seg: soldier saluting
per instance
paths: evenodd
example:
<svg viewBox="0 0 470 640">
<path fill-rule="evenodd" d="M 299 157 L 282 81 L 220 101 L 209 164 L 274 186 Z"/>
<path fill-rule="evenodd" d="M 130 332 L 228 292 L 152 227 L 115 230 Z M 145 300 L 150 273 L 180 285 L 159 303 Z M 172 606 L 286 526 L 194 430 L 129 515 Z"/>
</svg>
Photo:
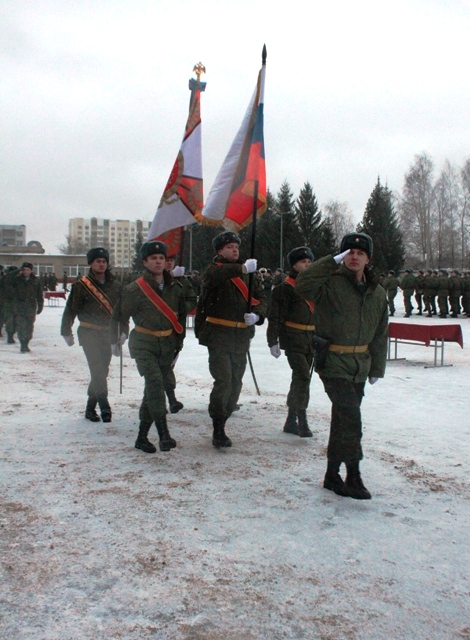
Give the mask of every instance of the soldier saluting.
<svg viewBox="0 0 470 640">
<path fill-rule="evenodd" d="M 359 463 L 363 456 L 361 442 L 362 435 L 361 406 L 366 380 L 373 384 L 384 375 L 386 361 L 388 326 L 387 302 L 385 293 L 377 278 L 368 267 L 373 248 L 372 239 L 365 233 L 352 233 L 343 237 L 341 244 L 341 254 L 334 258 L 330 255 L 320 259 L 299 274 L 296 283 L 296 290 L 302 297 L 315 303 L 315 322 L 317 334 L 330 342 L 324 365 L 314 364 L 332 404 L 330 434 L 327 453 L 328 465 L 323 487 L 340 495 L 358 499 L 370 499 L 371 495 L 362 482 L 359 470 Z M 342 480 L 339 471 L 342 463 L 346 464 L 347 471 L 346 482 Z"/>
<path fill-rule="evenodd" d="M 242 381 L 245 370 L 250 341 L 255 332 L 255 324 L 262 325 L 266 314 L 266 300 L 264 290 L 258 280 L 253 279 L 254 288 L 252 300 L 253 312 L 247 312 L 249 296 L 249 274 L 256 271 L 257 263 L 256 259 L 248 259 L 243 264 L 239 257 L 240 238 L 235 232 L 227 231 L 217 235 L 213 240 L 213 247 L 216 254 L 211 265 L 205 271 L 202 278 L 202 289 L 196 316 L 195 333 L 201 344 L 208 347 L 209 355 L 209 369 L 214 381 L 210 396 L 209 413 L 213 423 L 213 446 L 217 448 L 232 446 L 232 442 L 225 432 L 225 423 L 235 409 L 242 387 Z"/>
<path fill-rule="evenodd" d="M 139 431 L 135 447 L 147 453 L 154 453 L 157 449 L 148 439 L 148 433 L 154 421 L 160 438 L 159 447 L 161 451 L 169 451 L 177 445 L 168 430 L 166 415 L 165 386 L 176 353 L 181 350 L 184 337 L 184 327 L 186 315 L 186 301 L 183 285 L 164 268 L 168 249 L 164 242 L 153 241 L 142 244 L 141 255 L 144 266 L 144 275 L 122 289 L 121 297 L 113 312 L 111 335 L 113 355 L 119 355 L 119 349 L 128 334 L 130 356 L 135 359 L 138 371 L 145 381 L 144 393 L 139 414 L 140 420 Z M 131 316 L 136 326 L 129 334 L 129 321 Z"/>
<path fill-rule="evenodd" d="M 99 247 L 88 250 L 87 259 L 90 268 L 88 274 L 75 282 L 71 288 L 62 319 L 61 334 L 69 347 L 75 343 L 71 328 L 77 315 L 80 322 L 77 332 L 79 343 L 83 349 L 89 366 L 91 379 L 88 388 L 88 399 L 84 417 L 93 422 L 101 421 L 95 409 L 99 405 L 103 422 L 111 422 L 112 412 L 109 404 L 107 380 L 111 358 L 111 349 L 109 339 L 109 330 L 113 308 L 119 297 L 121 288 L 119 283 L 109 271 L 109 252 L 104 248 Z"/>
</svg>

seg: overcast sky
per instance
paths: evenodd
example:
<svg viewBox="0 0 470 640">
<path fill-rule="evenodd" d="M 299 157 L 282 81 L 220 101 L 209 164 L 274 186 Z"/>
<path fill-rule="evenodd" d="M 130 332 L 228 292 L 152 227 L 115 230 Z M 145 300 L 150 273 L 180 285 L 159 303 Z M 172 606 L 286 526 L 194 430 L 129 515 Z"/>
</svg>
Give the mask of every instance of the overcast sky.
<svg viewBox="0 0 470 640">
<path fill-rule="evenodd" d="M 237 131 L 254 88 L 264 42 L 268 50 L 265 102 L 265 138 L 268 185 L 275 193 L 286 178 L 296 195 L 306 180 L 310 181 L 320 205 L 334 198 L 348 203 L 358 221 L 378 176 L 393 190 L 401 191 L 404 175 L 417 153 L 427 151 L 440 171 L 446 158 L 460 166 L 470 154 L 470 86 L 468 74 L 470 20 L 470 0 L 335 0 L 289 2 L 246 0 L 153 1 L 135 0 L 2 0 L 0 7 L 0 136 L 0 224 L 27 224 L 27 240 L 39 240 L 50 253 L 65 241 L 69 218 L 80 216 L 152 220 L 182 139 L 190 95 L 187 82 L 197 61 L 205 64 L 207 88 L 202 97 L 203 166 L 206 195 Z"/>
</svg>

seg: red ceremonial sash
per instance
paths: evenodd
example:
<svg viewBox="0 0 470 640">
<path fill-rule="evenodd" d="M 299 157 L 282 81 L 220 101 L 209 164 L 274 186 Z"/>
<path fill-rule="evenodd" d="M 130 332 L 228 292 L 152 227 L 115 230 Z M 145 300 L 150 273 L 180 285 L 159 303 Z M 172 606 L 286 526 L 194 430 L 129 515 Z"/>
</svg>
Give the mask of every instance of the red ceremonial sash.
<svg viewBox="0 0 470 640">
<path fill-rule="evenodd" d="M 284 282 L 292 286 L 295 286 L 295 279 L 290 276 L 289 276 L 285 278 Z M 305 301 L 309 308 L 312 313 L 314 312 L 315 306 L 313 302 L 306 300 Z"/>
<path fill-rule="evenodd" d="M 249 293 L 248 288 L 242 278 L 238 277 L 235 277 L 230 279 L 233 283 L 239 290 L 242 294 L 246 302 L 248 302 L 248 295 Z M 261 303 L 259 301 L 252 297 L 251 300 L 251 305 L 254 306 L 258 305 Z"/>
<path fill-rule="evenodd" d="M 83 276 L 80 281 L 100 304 L 111 317 L 113 310 L 113 305 L 109 299 L 92 281 L 89 277 Z"/>
<path fill-rule="evenodd" d="M 183 333 L 183 328 L 179 322 L 177 316 L 167 303 L 159 296 L 145 280 L 142 276 L 136 280 L 136 282 L 146 296 L 154 305 L 171 323 L 175 332 L 179 334 Z"/>
</svg>

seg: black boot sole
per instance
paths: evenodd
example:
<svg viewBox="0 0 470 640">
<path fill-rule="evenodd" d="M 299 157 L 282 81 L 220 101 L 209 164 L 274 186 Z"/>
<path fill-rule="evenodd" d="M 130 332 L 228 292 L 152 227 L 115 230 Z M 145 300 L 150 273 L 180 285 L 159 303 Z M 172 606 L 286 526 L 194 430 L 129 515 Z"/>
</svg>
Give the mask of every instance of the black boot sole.
<svg viewBox="0 0 470 640">
<path fill-rule="evenodd" d="M 135 448 L 147 453 L 156 453 L 156 447 L 150 443 L 148 444 L 141 444 L 136 441 L 135 446 Z"/>
<path fill-rule="evenodd" d="M 223 440 L 218 440 L 213 438 L 212 441 L 212 445 L 217 449 L 226 448 L 230 448 L 232 445 L 231 439 L 227 438 Z"/>
<path fill-rule="evenodd" d="M 338 495 L 342 497 L 349 497 L 349 495 L 346 490 L 344 483 L 342 484 L 341 484 L 325 479 L 323 484 L 323 488 L 333 491 L 336 495 Z"/>
<path fill-rule="evenodd" d="M 179 401 L 171 405 L 170 406 L 170 413 L 174 414 L 178 412 L 184 408 L 184 405 L 180 402 Z"/>
<path fill-rule="evenodd" d="M 172 451 L 170 450 L 177 447 L 176 443 L 173 439 L 172 441 L 164 441 L 159 443 L 159 447 L 160 451 L 165 452 Z"/>
</svg>

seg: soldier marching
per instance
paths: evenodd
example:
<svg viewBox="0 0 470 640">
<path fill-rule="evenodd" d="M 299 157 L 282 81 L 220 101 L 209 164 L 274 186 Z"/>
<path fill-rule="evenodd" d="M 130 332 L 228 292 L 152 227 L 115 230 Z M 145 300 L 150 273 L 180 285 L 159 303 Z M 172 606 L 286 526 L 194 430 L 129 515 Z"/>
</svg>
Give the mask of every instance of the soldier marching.
<svg viewBox="0 0 470 640">
<path fill-rule="evenodd" d="M 359 465 L 363 456 L 362 443 L 361 406 L 367 379 L 372 384 L 384 376 L 388 317 L 396 312 L 394 301 L 396 289 L 402 288 L 406 317 L 411 317 L 413 293 L 418 315 L 425 311 L 432 316 L 434 297 L 438 298 L 440 317 L 447 318 L 449 302 L 453 317 L 470 313 L 470 272 L 463 276 L 454 268 L 449 278 L 445 270 L 414 273 L 412 268 L 407 268 L 401 280 L 390 270 L 382 285 L 368 266 L 373 253 L 373 240 L 364 233 L 347 234 L 342 241 L 340 254 L 315 261 L 310 247 L 297 247 L 286 256 L 291 269 L 287 275 L 279 272 L 276 286 L 269 290 L 271 300 L 268 309 L 266 280 L 272 286 L 271 277 L 256 278 L 257 259 L 240 260 L 240 238 L 235 232 L 226 231 L 213 238 L 214 258 L 201 277 L 199 298 L 193 289 L 183 267 L 175 266 L 176 255 L 168 255 L 166 245 L 158 240 L 144 243 L 140 249 L 145 272 L 123 289 L 110 272 L 108 251 L 100 247 L 88 251 L 89 274 L 73 283 L 63 316 L 61 332 L 69 347 L 74 343 L 72 328 L 75 317 L 79 319 L 78 337 L 87 359 L 91 374 L 85 417 L 94 422 L 101 420 L 95 408 L 99 405 L 103 422 L 111 421 L 107 384 L 111 355 L 121 356 L 123 344 L 129 339 L 129 350 L 144 381 L 144 390 L 139 412 L 139 425 L 134 447 L 146 453 L 155 453 L 157 448 L 148 438 L 152 423 L 156 425 L 160 451 L 169 452 L 178 445 L 169 432 L 167 416 L 184 408 L 175 395 L 176 382 L 173 368 L 183 346 L 187 316 L 197 304 L 195 334 L 200 344 L 208 348 L 209 370 L 213 380 L 208 409 L 212 425 L 212 444 L 217 449 L 232 447 L 232 441 L 226 432 L 226 423 L 237 407 L 254 330 L 268 318 L 267 339 L 271 355 L 277 359 L 284 350 L 291 372 L 291 381 L 287 396 L 287 416 L 282 431 L 305 438 L 313 436 L 307 418 L 312 370 L 318 374 L 332 403 L 331 424 L 323 486 L 340 496 L 358 499 L 370 499 L 371 495 L 362 480 Z M 20 270 L 9 276 L 19 281 L 29 275 L 27 264 Z M 347 477 L 341 478 L 340 466 L 345 463 Z M 130 318 L 135 322 L 130 332 Z"/>
</svg>

